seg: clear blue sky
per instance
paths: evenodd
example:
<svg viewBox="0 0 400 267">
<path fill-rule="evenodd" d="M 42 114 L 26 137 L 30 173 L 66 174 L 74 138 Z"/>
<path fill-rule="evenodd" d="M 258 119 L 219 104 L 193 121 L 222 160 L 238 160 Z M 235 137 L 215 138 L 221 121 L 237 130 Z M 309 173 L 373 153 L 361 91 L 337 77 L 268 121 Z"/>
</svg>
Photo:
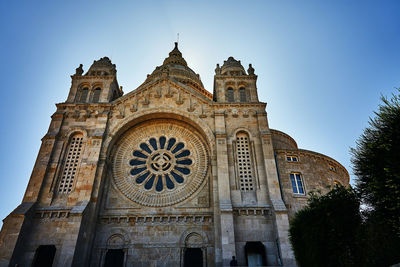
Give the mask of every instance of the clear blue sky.
<svg viewBox="0 0 400 267">
<path fill-rule="evenodd" d="M 349 149 L 362 132 L 380 101 L 380 94 L 390 96 L 400 84 L 400 1 L 209 1 L 140 1 L 0 1 L 1 94 L 0 215 L 2 219 L 20 203 L 28 181 L 41 143 L 40 139 L 45 135 L 56 103 L 65 101 L 70 87 L 70 76 L 81 62 L 86 70 L 95 59 L 108 55 L 117 66 L 119 84 L 123 86 L 125 93 L 132 91 L 160 64 L 172 48 L 178 31 L 180 35 L 179 47 L 190 67 L 200 75 L 207 90 L 212 91 L 215 65 L 232 56 L 241 60 L 246 69 L 251 62 L 258 77 L 258 89 L 260 100 L 266 102 L 270 127 L 286 132 L 293 137 L 301 148 L 313 150 L 335 158 L 351 172 Z"/>
</svg>

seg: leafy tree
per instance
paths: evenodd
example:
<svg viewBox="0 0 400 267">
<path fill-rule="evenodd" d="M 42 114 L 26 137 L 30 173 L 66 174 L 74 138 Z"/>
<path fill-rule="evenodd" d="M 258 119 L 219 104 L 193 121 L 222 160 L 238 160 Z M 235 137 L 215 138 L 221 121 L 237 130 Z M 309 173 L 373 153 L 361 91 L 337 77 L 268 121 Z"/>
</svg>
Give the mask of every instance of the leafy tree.
<svg viewBox="0 0 400 267">
<path fill-rule="evenodd" d="M 366 129 L 357 142 L 357 147 L 351 150 L 353 155 L 352 160 L 354 167 L 354 172 L 357 177 L 356 182 L 356 188 L 361 197 L 363 202 L 368 205 L 376 212 L 382 214 L 393 227 L 397 234 L 400 234 L 400 135 L 400 97 L 394 94 L 390 101 L 389 99 L 382 97 L 383 104 L 380 105 L 378 112 L 375 112 L 376 117 L 369 122 L 370 126 Z"/>
<path fill-rule="evenodd" d="M 299 266 L 390 266 L 400 262 L 400 119 L 400 95 L 395 95 L 389 100 L 384 96 L 374 119 L 370 119 L 369 125 L 359 139 L 355 148 L 351 150 L 354 172 L 357 177 L 355 189 L 348 189 L 341 187 L 336 187 L 326 195 L 311 195 L 307 207 L 297 213 L 291 222 L 290 229 L 290 239 Z M 360 201 L 364 208 L 360 212 Z"/>
<path fill-rule="evenodd" d="M 309 267 L 316 266 L 362 266 L 360 262 L 358 238 L 357 234 L 359 231 L 362 221 L 359 209 L 360 205 L 359 199 L 353 190 L 337 186 L 327 194 L 322 196 L 314 193 L 308 201 L 308 206 L 298 212 L 291 222 L 290 227 L 290 240 L 292 244 L 296 259 L 299 266 L 305 266 Z"/>
<path fill-rule="evenodd" d="M 366 242 L 369 252 L 369 262 L 371 266 L 386 266 L 400 262 L 400 151 L 400 95 L 393 95 L 389 101 L 386 97 L 381 97 L 382 101 L 377 112 L 375 112 L 375 118 L 370 119 L 369 125 L 359 139 L 356 148 L 351 150 L 354 172 L 357 177 L 356 182 L 356 190 L 360 197 L 362 202 L 367 208 L 364 213 L 365 219 L 364 228 L 365 238 L 369 240 Z"/>
</svg>

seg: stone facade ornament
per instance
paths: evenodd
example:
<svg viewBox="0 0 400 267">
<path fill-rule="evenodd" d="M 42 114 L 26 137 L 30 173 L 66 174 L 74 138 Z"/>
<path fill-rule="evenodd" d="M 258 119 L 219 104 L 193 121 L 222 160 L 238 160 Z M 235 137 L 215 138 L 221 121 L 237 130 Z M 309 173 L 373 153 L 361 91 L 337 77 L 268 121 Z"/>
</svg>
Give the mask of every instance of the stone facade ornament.
<svg viewBox="0 0 400 267">
<path fill-rule="evenodd" d="M 255 71 L 253 67 L 252 68 L 252 64 L 249 64 L 248 73 L 248 75 L 254 75 L 254 71 Z"/>
<path fill-rule="evenodd" d="M 195 193 L 206 177 L 208 162 L 207 152 L 202 140 L 190 129 L 166 121 L 155 124 L 151 124 L 133 128 L 126 133 L 117 146 L 113 164 L 113 179 L 118 189 L 128 198 L 133 201 L 145 206 L 150 206 L 159 207 L 171 205 L 182 201 L 194 193 Z"/>
<path fill-rule="evenodd" d="M 83 64 L 80 64 L 78 68 L 76 68 L 75 76 L 82 76 L 83 72 L 84 72 L 83 69 Z"/>
</svg>

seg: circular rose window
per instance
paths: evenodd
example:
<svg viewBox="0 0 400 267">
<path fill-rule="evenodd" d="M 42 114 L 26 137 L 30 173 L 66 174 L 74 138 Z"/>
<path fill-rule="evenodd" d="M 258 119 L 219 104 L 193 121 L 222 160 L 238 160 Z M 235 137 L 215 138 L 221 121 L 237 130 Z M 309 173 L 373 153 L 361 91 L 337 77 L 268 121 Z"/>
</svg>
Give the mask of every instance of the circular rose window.
<svg viewBox="0 0 400 267">
<path fill-rule="evenodd" d="M 152 124 L 148 124 L 133 128 L 127 131 L 118 143 L 114 158 L 113 169 L 114 181 L 117 187 L 126 197 L 140 204 L 148 206 L 165 206 L 177 203 L 185 199 L 194 193 L 204 181 L 207 171 L 207 155 L 205 147 L 195 130 L 190 127 L 176 124 L 168 121 L 159 121 Z"/>
</svg>

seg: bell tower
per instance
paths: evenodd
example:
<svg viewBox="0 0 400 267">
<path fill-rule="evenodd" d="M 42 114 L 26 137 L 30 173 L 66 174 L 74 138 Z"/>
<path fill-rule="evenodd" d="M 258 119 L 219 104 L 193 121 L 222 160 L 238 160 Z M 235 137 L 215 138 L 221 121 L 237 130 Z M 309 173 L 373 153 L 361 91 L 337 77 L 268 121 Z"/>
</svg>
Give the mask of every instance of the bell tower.
<svg viewBox="0 0 400 267">
<path fill-rule="evenodd" d="M 85 75 L 84 73 L 82 63 L 76 70 L 76 74 L 71 75 L 72 83 L 70 91 L 66 103 L 108 103 L 123 95 L 122 87 L 119 87 L 116 77 L 116 65 L 112 63 L 108 57 L 104 57 L 96 61 L 95 60 Z"/>
<path fill-rule="evenodd" d="M 258 102 L 258 96 L 256 84 L 257 79 L 257 75 L 254 74 L 254 69 L 250 63 L 249 67 L 246 73 L 240 61 L 236 60 L 232 57 L 229 57 L 224 63 L 221 68 L 218 63 L 215 70 L 214 83 L 214 90 L 213 94 L 215 102 L 240 102 L 244 103 L 253 102 Z"/>
</svg>

